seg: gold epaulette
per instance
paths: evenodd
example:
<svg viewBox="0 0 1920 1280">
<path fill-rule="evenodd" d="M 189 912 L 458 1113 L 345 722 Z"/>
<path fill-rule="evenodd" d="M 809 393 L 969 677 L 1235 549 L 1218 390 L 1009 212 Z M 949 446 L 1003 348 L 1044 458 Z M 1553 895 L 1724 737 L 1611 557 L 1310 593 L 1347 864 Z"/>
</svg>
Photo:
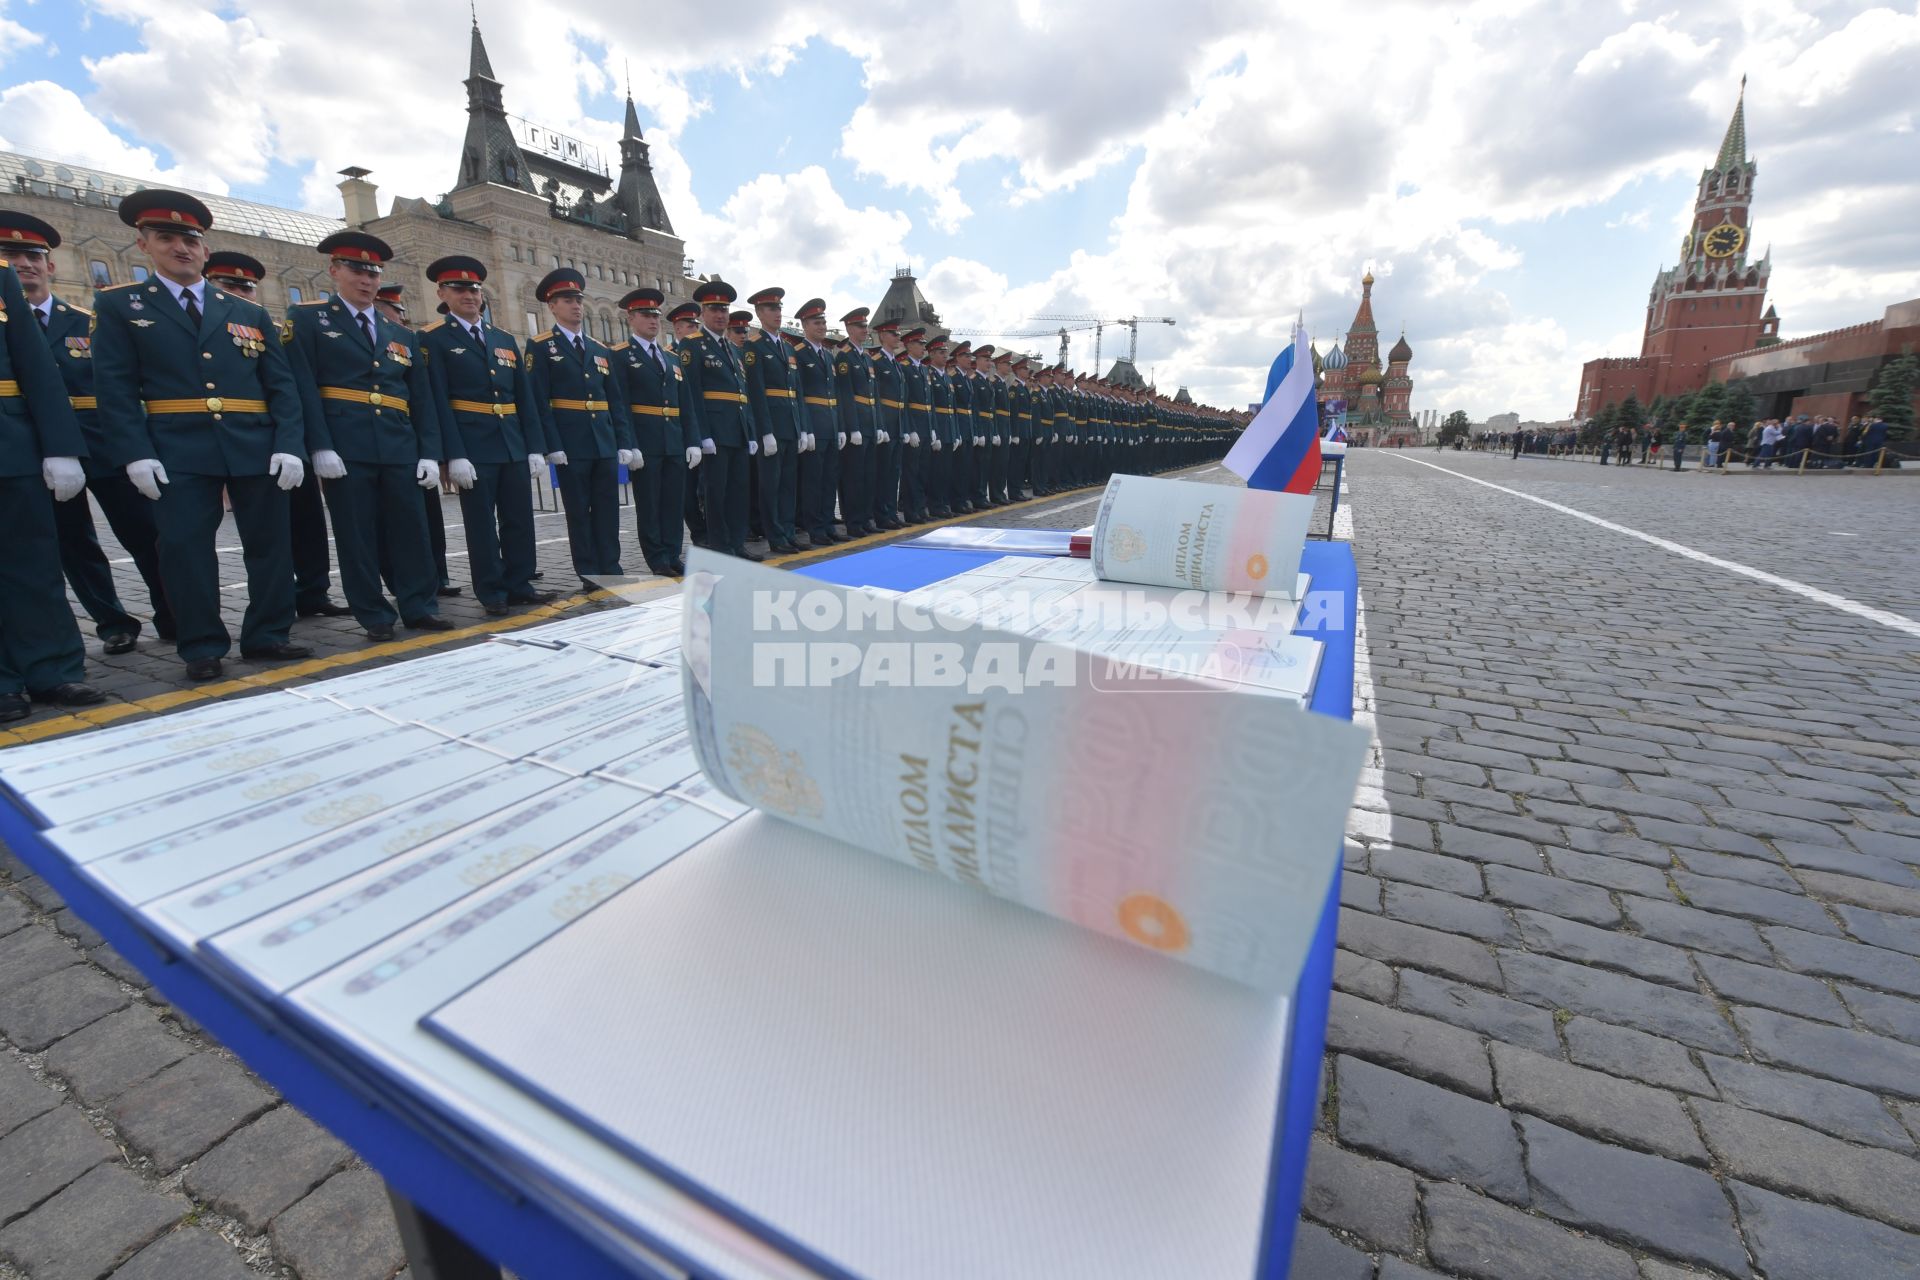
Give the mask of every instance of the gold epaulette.
<svg viewBox="0 0 1920 1280">
<path fill-rule="evenodd" d="M 310 308 L 323 307 L 331 305 L 331 299 L 322 299 L 306 301 L 291 304 L 291 308 Z"/>
<path fill-rule="evenodd" d="M 548 330 L 537 334 L 528 340 L 531 343 L 535 343 L 547 341 L 553 337 L 553 330 Z"/>
<path fill-rule="evenodd" d="M 615 352 L 625 351 L 631 346 L 630 341 L 622 341 L 610 347 L 609 350 Z"/>
<path fill-rule="evenodd" d="M 71 302 L 64 302 L 60 304 L 68 310 L 83 316 L 92 318 L 94 314 L 91 310 Z"/>
<path fill-rule="evenodd" d="M 110 285 L 95 291 L 101 293 L 109 293 L 122 291 L 137 288 L 142 282 L 134 281 Z"/>
<path fill-rule="evenodd" d="M 444 326 L 446 322 L 444 318 L 441 318 L 428 325 L 424 326 L 419 332 L 424 333 L 429 333 L 439 329 Z"/>
</svg>

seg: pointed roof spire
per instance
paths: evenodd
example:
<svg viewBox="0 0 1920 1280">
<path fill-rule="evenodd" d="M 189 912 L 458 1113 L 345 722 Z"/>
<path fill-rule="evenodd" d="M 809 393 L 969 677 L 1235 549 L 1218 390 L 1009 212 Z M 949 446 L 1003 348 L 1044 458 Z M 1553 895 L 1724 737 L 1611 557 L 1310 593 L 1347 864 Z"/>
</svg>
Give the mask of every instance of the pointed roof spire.
<svg viewBox="0 0 1920 1280">
<path fill-rule="evenodd" d="M 643 135 L 637 117 L 635 105 L 629 88 L 625 104 L 625 115 L 623 131 L 623 139 L 639 140 Z"/>
<path fill-rule="evenodd" d="M 477 21 L 477 10 L 473 10 L 470 45 L 470 61 L 469 78 L 483 78 L 491 80 L 495 78 Z"/>
<path fill-rule="evenodd" d="M 1716 171 L 1725 172 L 1744 165 L 1747 160 L 1747 148 L 1744 115 L 1744 92 L 1747 78 L 1743 75 L 1738 99 L 1714 167 Z"/>
</svg>

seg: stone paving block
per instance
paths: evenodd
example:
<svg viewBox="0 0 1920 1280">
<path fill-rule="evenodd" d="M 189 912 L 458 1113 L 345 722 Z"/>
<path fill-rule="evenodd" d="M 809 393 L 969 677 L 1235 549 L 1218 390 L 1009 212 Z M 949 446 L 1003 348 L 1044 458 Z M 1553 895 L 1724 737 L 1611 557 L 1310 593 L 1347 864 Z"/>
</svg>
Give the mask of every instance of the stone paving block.
<svg viewBox="0 0 1920 1280">
<path fill-rule="evenodd" d="M 1766 813 L 1722 807 L 1707 809 L 1707 817 L 1721 828 L 1745 834 L 1756 839 L 1773 839 L 1780 838 L 1811 843 L 1824 843 L 1838 846 L 1844 843 L 1841 833 L 1826 824 Z M 1738 852 L 1738 849 L 1728 848 L 1727 852 Z"/>
<path fill-rule="evenodd" d="M 1819 903 L 1797 892 L 1791 894 L 1725 878 L 1704 876 L 1686 870 L 1677 870 L 1672 873 L 1675 882 L 1691 904 L 1700 909 L 1748 919 L 1764 924 L 1782 924 L 1817 933 L 1838 934 L 1838 927 Z"/>
<path fill-rule="evenodd" d="M 1623 893 L 1621 900 L 1629 923 L 1646 937 L 1699 952 L 1708 952 L 1759 963 L 1774 963 L 1773 953 L 1766 945 L 1757 926 L 1747 921 L 1700 910 L 1668 900 L 1656 900 Z"/>
<path fill-rule="evenodd" d="M 1840 992 L 1842 998 L 1862 1024 L 1872 1031 L 1920 1045 L 1920 1002 L 1900 998 L 1849 986 L 1841 985 Z"/>
<path fill-rule="evenodd" d="M 1840 916 L 1846 931 L 1864 943 L 1914 955 L 1920 955 L 1920 920 L 1912 916 L 1891 913 L 1841 903 L 1831 909 Z"/>
<path fill-rule="evenodd" d="M 26 985 L 54 971 L 81 962 L 81 953 L 51 928 L 42 927 L 20 929 L 0 940 L 0 1008 Z"/>
<path fill-rule="evenodd" d="M 273 1104 L 274 1096 L 250 1079 L 239 1067 L 213 1053 L 205 1052 L 190 1056 L 122 1094 L 109 1105 L 109 1115 L 128 1143 L 151 1157 L 159 1170 L 169 1171 L 198 1156 Z"/>
<path fill-rule="evenodd" d="M 1303 1210 L 1316 1220 L 1350 1232 L 1373 1246 L 1405 1252 L 1416 1251 L 1419 1237 L 1416 1179 L 1400 1167 L 1353 1153 L 1319 1138 L 1311 1143 Z"/>
<path fill-rule="evenodd" d="M 60 895 L 44 880 L 37 876 L 30 876 L 16 882 L 17 889 L 40 911 L 48 913 L 55 912 L 66 905 Z"/>
<path fill-rule="evenodd" d="M 1621 912 L 1606 889 L 1557 876 L 1500 866 L 1487 868 L 1486 881 L 1488 894 L 1498 901 L 1599 927 L 1612 928 L 1621 921 Z"/>
<path fill-rule="evenodd" d="M 1521 909 L 1513 912 L 1528 949 L 1622 972 L 1687 990 L 1695 989 L 1697 978 L 1685 952 L 1676 947 L 1627 934 L 1594 927 L 1532 910 Z"/>
<path fill-rule="evenodd" d="M 1510 996 L 1551 1008 L 1564 1009 L 1670 1038 L 1695 1047 L 1729 1054 L 1739 1052 L 1737 1039 L 1713 1002 L 1698 994 L 1544 956 L 1502 951 L 1500 962 Z"/>
<path fill-rule="evenodd" d="M 1776 841 L 1775 846 L 1787 862 L 1796 868 L 1823 871 L 1852 878 L 1869 879 L 1903 888 L 1911 888 L 1917 881 L 1910 867 L 1898 861 L 1861 853 L 1851 848 L 1794 841 Z"/>
<path fill-rule="evenodd" d="M 1471 987 L 1411 970 L 1404 975 L 1399 992 L 1399 1004 L 1408 1010 L 1506 1042 L 1525 1045 L 1545 1053 L 1558 1054 L 1560 1049 L 1551 1012 Z"/>
<path fill-rule="evenodd" d="M 77 1107 L 65 1105 L 24 1122 L 0 1141 L 0 1223 L 7 1223 L 34 1207 L 104 1160 L 117 1156 L 114 1146 L 102 1137 Z"/>
<path fill-rule="evenodd" d="M 1529 1196 L 1518 1143 L 1508 1111 L 1354 1058 L 1337 1058 L 1338 1136 L 1343 1143 L 1435 1177 L 1456 1180 L 1512 1202 L 1524 1204 Z"/>
<path fill-rule="evenodd" d="M 1471 898 L 1478 898 L 1483 890 L 1480 863 L 1412 849 L 1386 848 L 1374 851 L 1370 863 L 1372 873 L 1388 880 L 1419 885 Z"/>
<path fill-rule="evenodd" d="M 58 1106 L 64 1098 L 60 1093 L 42 1082 L 21 1062 L 0 1055 L 0 1139 L 24 1123 Z"/>
<path fill-rule="evenodd" d="M 1700 1057 L 1722 1100 L 1774 1116 L 1793 1120 L 1838 1137 L 1895 1150 L 1913 1152 L 1916 1143 L 1883 1103 L 1873 1093 L 1845 1084 L 1735 1059 L 1704 1054 Z"/>
<path fill-rule="evenodd" d="M 1565 828 L 1556 822 L 1516 813 L 1495 812 L 1482 808 L 1470 808 L 1459 801 L 1452 804 L 1454 824 L 1466 829 L 1512 837 L 1536 845 L 1558 845 L 1566 842 Z M 1540 801 L 1533 804 L 1542 808 L 1551 802 Z"/>
<path fill-rule="evenodd" d="M 1396 986 L 1396 979 L 1392 969 L 1381 962 L 1338 949 L 1335 954 L 1333 982 L 1335 989 L 1383 1004 L 1392 1003 Z"/>
<path fill-rule="evenodd" d="M 1535 847 L 1527 841 L 1441 822 L 1437 827 L 1439 849 L 1443 853 L 1484 863 L 1496 863 L 1531 870 L 1541 870 L 1542 861 Z"/>
<path fill-rule="evenodd" d="M 58 932 L 74 940 L 85 950 L 102 944 L 105 940 L 101 935 L 69 908 L 64 908 L 52 914 L 51 920 Z"/>
<path fill-rule="evenodd" d="M 1920 1099 L 1920 1046 L 1842 1027 L 1834 1027 L 1763 1009 L 1737 1008 L 1732 1012 L 1756 1059 L 1902 1098 Z"/>
<path fill-rule="evenodd" d="M 1402 1259 L 1390 1256 L 1383 1256 L 1376 1280 L 1446 1280 L 1439 1273 L 1417 1266 Z"/>
<path fill-rule="evenodd" d="M 1291 1264 L 1291 1274 L 1323 1280 L 1374 1280 L 1375 1269 L 1371 1258 L 1346 1244 L 1325 1230 L 1311 1223 L 1303 1222 L 1297 1225 Z"/>
<path fill-rule="evenodd" d="M 1804 973 L 1846 980 L 1862 986 L 1910 996 L 1920 996 L 1920 958 L 1869 946 L 1782 927 L 1764 927 L 1761 933 L 1788 968 Z"/>
<path fill-rule="evenodd" d="M 139 990 L 146 990 L 151 985 L 147 977 L 143 974 L 119 952 L 109 944 L 104 944 L 86 952 L 86 959 L 106 972 L 110 976 Z"/>
<path fill-rule="evenodd" d="M 1683 1164 L 1593 1141 L 1538 1119 L 1523 1116 L 1519 1122 L 1525 1140 L 1527 1169 L 1535 1191 L 1534 1204 L 1557 1221 L 1589 1228 L 1607 1237 L 1671 1257 L 1744 1273 L 1747 1260 L 1726 1197 L 1710 1173 Z"/>
<path fill-rule="evenodd" d="M 1801 885 L 1785 867 L 1775 862 L 1755 858 L 1688 848 L 1673 850 L 1676 859 L 1688 871 L 1696 874 L 1740 881 L 1787 893 L 1801 893 Z"/>
<path fill-rule="evenodd" d="M 210 1231 L 186 1227 L 174 1231 L 149 1244 L 112 1275 L 114 1280 L 251 1280 L 255 1273 L 247 1270 L 234 1246 Z"/>
<path fill-rule="evenodd" d="M 1671 865 L 1671 854 L 1668 846 L 1655 843 L 1651 840 L 1615 831 L 1607 831 L 1570 827 L 1566 833 L 1566 840 L 1560 843 L 1581 852 L 1628 860 L 1664 869 Z"/>
<path fill-rule="evenodd" d="M 1762 861 L 1772 861 L 1772 854 L 1760 836 L 1766 834 L 1764 827 L 1759 835 L 1738 830 L 1645 817 L 1634 818 L 1635 830 L 1646 839 L 1657 842 L 1664 848 L 1702 848 L 1731 855 L 1746 856 Z M 1784 822 L 1786 819 L 1768 818 L 1766 822 Z"/>
<path fill-rule="evenodd" d="M 98 1280 L 181 1219 L 192 1206 L 181 1194 L 151 1190 L 133 1173 L 116 1165 L 97 1167 L 30 1214 L 0 1230 L 0 1257 L 5 1257 L 37 1280 Z"/>
<path fill-rule="evenodd" d="M 1825 871 L 1808 870 L 1801 872 L 1800 879 L 1809 892 L 1831 902 L 1845 903 L 1884 912 L 1920 918 L 1920 879 L 1914 880 L 1913 887 Z"/>
<path fill-rule="evenodd" d="M 1381 908 L 1381 882 L 1369 876 L 1348 872 L 1342 875 L 1340 885 L 1340 903 L 1344 907 L 1378 914 Z"/>
<path fill-rule="evenodd" d="M 1828 1207 L 1790 1198 L 1737 1181 L 1731 1186 L 1755 1259 L 1769 1280 L 1870 1280 L 1901 1280 L 1914 1274 L 1915 1259 L 1920 1256 L 1920 1237 Z"/>
<path fill-rule="evenodd" d="M 1588 853 L 1566 848 L 1549 848 L 1544 852 L 1551 871 L 1558 878 L 1569 879 L 1654 899 L 1671 899 L 1665 868 L 1649 866 L 1605 855 Z"/>
<path fill-rule="evenodd" d="M 1595 764 L 1584 763 L 1576 759 L 1537 761 L 1536 766 L 1542 775 L 1564 780 L 1570 783 L 1581 783 L 1604 786 L 1620 786 L 1626 781 L 1626 775 L 1616 769 Z"/>
<path fill-rule="evenodd" d="M 1687 824 L 1704 824 L 1704 813 L 1698 805 L 1625 788 L 1614 788 L 1580 784 L 1575 789 L 1583 803 L 1590 808 L 1608 810 Z"/>
<path fill-rule="evenodd" d="M 77 1098 L 90 1105 L 102 1105 L 130 1086 L 149 1078 L 194 1050 L 188 1043 L 167 1033 L 152 1010 L 140 1004 L 118 1011 L 63 1039 L 47 1052 L 45 1069 L 65 1082 Z"/>
<path fill-rule="evenodd" d="M 260 1232 L 278 1214 L 353 1159 L 350 1150 L 291 1107 L 280 1106 L 240 1130 L 201 1157 L 187 1171 L 182 1185 L 189 1193 L 222 1214 L 238 1219 L 251 1231 Z"/>
<path fill-rule="evenodd" d="M 1726 1280 L 1719 1272 L 1708 1272 L 1694 1266 L 1671 1263 L 1643 1256 L 1639 1261 L 1640 1273 L 1644 1280 Z"/>
<path fill-rule="evenodd" d="M 114 980 L 86 965 L 75 965 L 50 973 L 0 1000 L 0 1032 L 20 1050 L 37 1053 L 63 1037 L 126 1005 L 131 999 Z"/>
<path fill-rule="evenodd" d="M 1920 836 L 1908 835 L 1850 827 L 1843 832 L 1848 842 L 1863 853 L 1920 867 Z M 1908 754 L 1907 768 L 1911 771 L 1912 753 Z"/>
<path fill-rule="evenodd" d="M 1502 908 L 1495 904 L 1419 886 L 1389 882 L 1385 887 L 1383 910 L 1390 917 L 1453 934 L 1460 934 L 1490 942 L 1512 942 L 1518 937 L 1513 923 Z"/>
<path fill-rule="evenodd" d="M 11 893 L 0 892 L 0 938 L 10 934 L 30 923 L 32 913 L 24 901 Z"/>
<path fill-rule="evenodd" d="M 294 1267 L 303 1280 L 353 1280 L 394 1275 L 406 1261 L 383 1182 L 372 1171 L 361 1169 L 338 1174 L 280 1216 L 272 1223 L 271 1238 L 276 1254 Z"/>
<path fill-rule="evenodd" d="M 1675 1095 L 1498 1042 L 1490 1045 L 1499 1100 L 1511 1110 L 1540 1116 L 1592 1137 L 1637 1148 L 1674 1159 L 1706 1164 L 1708 1155 Z"/>
<path fill-rule="evenodd" d="M 1351 951 L 1400 967 L 1411 966 L 1491 988 L 1499 988 L 1502 981 L 1499 967 L 1486 946 L 1474 940 L 1398 921 L 1344 909 L 1339 917 L 1338 944 Z"/>
<path fill-rule="evenodd" d="M 1896 1152 L 1853 1145 L 1800 1125 L 1727 1104 L 1695 1098 L 1689 1102 L 1710 1147 L 1735 1177 L 1750 1183 L 1811 1198 L 1912 1231 L 1920 1229 L 1920 1161 Z"/>
<path fill-rule="evenodd" d="M 1700 955 L 1695 958 L 1701 971 L 1715 989 L 1733 1003 L 1759 1006 L 1844 1025 L 1849 1022 L 1848 1014 L 1838 998 L 1823 982 L 1813 978 L 1782 972 L 1776 968 L 1713 955 Z"/>
<path fill-rule="evenodd" d="M 1639 1280 L 1630 1254 L 1609 1244 L 1566 1230 L 1544 1217 L 1525 1213 L 1449 1183 L 1426 1183 L 1422 1194 L 1428 1222 L 1427 1252 L 1446 1271 L 1481 1280 Z"/>
<path fill-rule="evenodd" d="M 1330 999 L 1327 1051 L 1348 1053 L 1418 1077 L 1440 1081 L 1451 1087 L 1484 1098 L 1492 1097 L 1492 1072 L 1478 1035 L 1445 1024 L 1337 993 Z"/>
</svg>

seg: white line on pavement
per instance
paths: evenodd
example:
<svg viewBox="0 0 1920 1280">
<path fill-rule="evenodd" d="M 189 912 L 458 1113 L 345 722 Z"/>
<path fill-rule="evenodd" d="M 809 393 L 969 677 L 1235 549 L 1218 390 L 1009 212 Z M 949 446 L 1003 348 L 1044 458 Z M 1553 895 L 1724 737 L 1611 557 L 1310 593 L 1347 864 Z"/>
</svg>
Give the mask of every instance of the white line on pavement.
<svg viewBox="0 0 1920 1280">
<path fill-rule="evenodd" d="M 1051 518 L 1064 512 L 1073 510 L 1100 501 L 1101 495 L 1021 516 L 1022 520 L 1033 521 Z"/>
<path fill-rule="evenodd" d="M 1388 451 L 1388 456 L 1430 468 L 1588 522 L 1604 529 L 1636 538 L 1674 554 L 1767 584 L 1815 602 L 1920 639 L 1920 622 L 1902 615 L 1876 608 L 1837 594 L 1736 562 L 1706 554 L 1667 539 L 1635 529 L 1547 499 L 1405 455 L 1399 451 Z"/>
</svg>

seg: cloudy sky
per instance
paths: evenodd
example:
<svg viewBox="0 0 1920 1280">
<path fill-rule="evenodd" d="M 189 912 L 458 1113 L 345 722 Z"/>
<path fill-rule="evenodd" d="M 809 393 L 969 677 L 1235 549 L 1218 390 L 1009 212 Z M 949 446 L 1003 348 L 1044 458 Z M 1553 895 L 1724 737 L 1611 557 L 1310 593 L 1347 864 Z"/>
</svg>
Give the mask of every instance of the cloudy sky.
<svg viewBox="0 0 1920 1280">
<path fill-rule="evenodd" d="M 1559 418 L 1570 412 L 1584 358 L 1636 354 L 1650 280 L 1676 257 L 1700 169 L 1713 158 L 1746 73 L 1748 138 L 1759 167 L 1754 250 L 1773 249 L 1773 296 L 1789 336 L 1876 318 L 1888 303 L 1920 295 L 1920 3 L 1764 0 L 1712 6 L 1588 0 L 1312 4 L 1243 0 L 983 0 L 960 6 L 479 0 L 479 18 L 511 111 L 601 144 L 613 158 L 628 75 L 668 205 L 697 270 L 847 305 L 877 302 L 896 266 L 910 265 L 950 326 L 1004 328 L 1036 314 L 1173 315 L 1179 324 L 1141 329 L 1140 365 L 1212 404 L 1246 403 L 1300 310 L 1322 349 L 1345 332 L 1370 267 L 1383 346 L 1403 327 L 1414 350 L 1415 408 Z M 0 143 L 111 170 L 337 214 L 336 171 L 352 163 L 371 169 L 383 195 L 437 196 L 453 181 L 465 118 L 467 0 L 0 0 Z M 1073 346 L 1075 364 L 1091 365 L 1091 333 Z"/>
</svg>

